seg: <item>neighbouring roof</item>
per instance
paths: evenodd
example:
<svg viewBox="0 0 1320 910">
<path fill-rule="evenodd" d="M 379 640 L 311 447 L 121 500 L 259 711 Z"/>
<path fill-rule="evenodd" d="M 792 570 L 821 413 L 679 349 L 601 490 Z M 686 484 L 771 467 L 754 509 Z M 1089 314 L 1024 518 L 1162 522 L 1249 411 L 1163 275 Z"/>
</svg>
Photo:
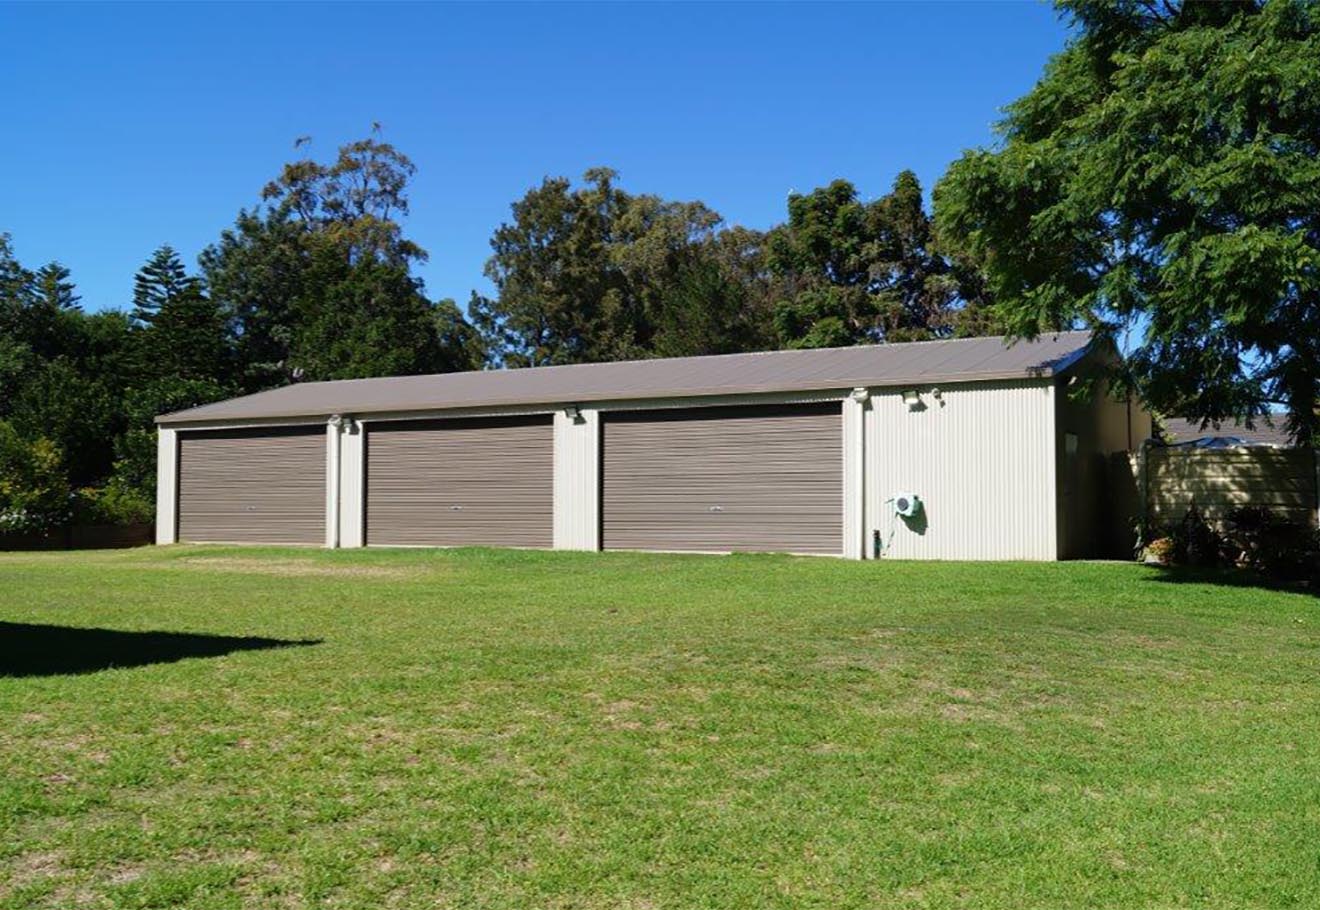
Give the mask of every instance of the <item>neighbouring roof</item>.
<svg viewBox="0 0 1320 910">
<path fill-rule="evenodd" d="M 1236 421 L 1224 422 L 1217 426 L 1209 425 L 1202 429 L 1200 420 L 1191 420 L 1183 418 L 1166 418 L 1162 421 L 1165 437 L 1170 444 L 1177 445 L 1197 443 L 1203 445 L 1233 445 L 1290 447 L 1294 444 L 1283 428 L 1283 417 L 1279 416 L 1273 420 L 1264 417 L 1256 419 L 1251 429 Z"/>
<path fill-rule="evenodd" d="M 306 383 L 287 386 L 157 417 L 157 423 L 293 418 L 406 411 L 534 405 L 562 405 L 635 399 L 848 389 L 861 386 L 888 386 L 1049 377 L 1069 367 L 1085 353 L 1091 342 L 1090 332 L 1065 332 L 1013 343 L 994 337 L 821 349 L 782 351 Z"/>
</svg>

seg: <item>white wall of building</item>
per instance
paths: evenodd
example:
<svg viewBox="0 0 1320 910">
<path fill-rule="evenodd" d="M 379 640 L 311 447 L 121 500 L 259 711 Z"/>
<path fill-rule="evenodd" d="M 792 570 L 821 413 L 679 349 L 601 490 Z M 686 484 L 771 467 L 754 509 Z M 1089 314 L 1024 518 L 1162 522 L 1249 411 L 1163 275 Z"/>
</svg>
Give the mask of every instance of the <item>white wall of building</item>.
<svg viewBox="0 0 1320 910">
<path fill-rule="evenodd" d="M 860 388 L 842 402 L 843 488 L 843 538 L 841 552 L 845 558 L 864 559 L 866 552 L 866 539 L 864 497 L 865 459 L 865 423 L 867 407 L 867 391 Z"/>
<path fill-rule="evenodd" d="M 343 547 L 361 547 L 365 545 L 365 435 L 361 422 L 345 418 L 341 431 L 339 458 L 339 535 L 338 546 Z"/>
<path fill-rule="evenodd" d="M 1052 560 L 1058 556 L 1055 496 L 1055 415 L 1053 382 L 1042 380 L 961 384 L 944 388 L 937 397 L 931 387 L 914 387 L 921 399 L 915 408 L 904 402 L 903 389 L 873 389 L 866 409 L 866 518 L 869 557 L 873 555 L 874 533 L 879 532 L 883 558 L 992 560 L 1003 559 Z M 899 493 L 915 493 L 923 503 L 920 513 L 910 520 L 896 516 L 889 500 Z"/>
<path fill-rule="evenodd" d="M 600 413 L 596 410 L 586 408 L 555 411 L 553 426 L 554 441 L 553 496 L 554 501 L 553 548 L 566 550 L 600 550 Z"/>
<path fill-rule="evenodd" d="M 175 429 L 158 428 L 156 516 L 155 531 L 157 544 L 171 544 L 177 541 L 177 486 L 179 462 L 178 455 L 178 435 Z"/>
</svg>

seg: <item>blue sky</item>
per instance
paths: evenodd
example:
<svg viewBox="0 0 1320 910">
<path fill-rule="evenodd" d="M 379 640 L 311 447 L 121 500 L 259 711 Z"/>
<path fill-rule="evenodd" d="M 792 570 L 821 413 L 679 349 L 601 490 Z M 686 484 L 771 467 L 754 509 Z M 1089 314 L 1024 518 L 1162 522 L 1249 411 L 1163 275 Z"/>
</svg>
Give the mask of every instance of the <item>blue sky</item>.
<svg viewBox="0 0 1320 910">
<path fill-rule="evenodd" d="M 704 201 L 733 222 L 764 228 L 783 219 L 785 196 L 844 176 L 869 197 L 885 192 L 899 169 L 913 168 L 927 190 L 962 149 L 991 141 L 1000 108 L 1029 89 L 1067 34 L 1048 4 L 1021 2 L 845 5 L 202 5 L 0 5 L 0 86 L 5 134 L 0 145 L 0 224 L 29 268 L 56 258 L 70 267 L 88 309 L 128 306 L 134 273 L 155 247 L 168 241 L 191 263 L 293 154 L 294 138 L 310 134 L 314 156 L 329 157 L 340 143 L 366 135 L 374 121 L 418 166 L 407 233 L 432 253 L 422 272 L 430 296 L 466 300 L 470 290 L 489 287 L 481 275 L 492 230 L 508 216 L 509 204 L 547 175 L 577 176 L 593 165 L 614 166 L 627 190 Z"/>
</svg>

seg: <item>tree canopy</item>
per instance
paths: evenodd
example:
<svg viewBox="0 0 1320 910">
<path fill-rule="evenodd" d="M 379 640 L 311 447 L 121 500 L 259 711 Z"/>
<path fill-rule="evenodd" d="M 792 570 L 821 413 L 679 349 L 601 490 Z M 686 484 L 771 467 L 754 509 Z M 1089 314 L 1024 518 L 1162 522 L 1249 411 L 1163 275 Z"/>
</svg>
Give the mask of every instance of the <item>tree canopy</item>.
<svg viewBox="0 0 1320 910">
<path fill-rule="evenodd" d="M 392 146 L 373 137 L 344 145 L 329 165 L 305 158 L 288 164 L 262 191 L 262 206 L 239 214 L 236 223 L 199 257 L 206 288 L 230 321 L 240 387 L 252 391 L 291 381 L 437 372 L 469 367 L 473 361 L 468 351 L 455 349 L 455 338 L 471 338 L 454 308 L 430 302 L 411 266 L 426 259 L 425 249 L 405 236 L 400 218 L 408 213 L 407 185 L 415 170 L 411 160 Z"/>
<path fill-rule="evenodd" d="M 567 177 L 548 178 L 512 206 L 513 219 L 496 230 L 486 271 L 497 291 L 492 297 L 474 296 L 470 309 L 495 365 L 520 366 L 876 342 L 949 336 L 975 323 L 986 329 L 985 290 L 974 267 L 943 254 L 935 243 L 918 182 L 910 171 L 900 174 L 891 193 L 872 203 L 862 203 L 854 186 L 843 180 L 788 200 L 788 222 L 765 232 L 727 225 L 719 214 L 700 202 L 675 201 L 622 190 L 615 171 L 599 167 L 588 172 L 577 187 Z"/>
<path fill-rule="evenodd" d="M 512 205 L 512 221 L 499 227 L 490 241 L 493 253 L 484 271 L 496 288 L 494 297 L 474 296 L 469 307 L 495 365 L 520 366 L 613 360 L 644 356 L 651 352 L 667 301 L 683 284 L 685 293 L 693 293 L 696 265 L 704 256 L 721 222 L 720 216 L 699 202 L 671 202 L 652 195 L 633 195 L 619 188 L 614 170 L 598 168 L 588 171 L 577 188 L 566 178 L 548 178 Z"/>
<path fill-rule="evenodd" d="M 777 336 L 788 347 L 815 347 L 930 339 L 958 334 L 984 306 L 984 290 L 973 283 L 968 269 L 958 267 L 937 248 L 919 183 L 913 171 L 899 173 L 890 193 L 869 203 L 862 201 L 852 183 L 840 179 L 807 194 L 789 196 L 787 223 L 771 231 L 767 239 L 770 269 L 781 279 L 774 315 Z"/>
<path fill-rule="evenodd" d="M 998 147 L 968 152 L 952 166 L 934 192 L 940 236 L 980 265 L 997 302 L 996 312 L 1011 332 L 1027 337 L 1057 327 L 1087 324 L 1115 337 L 1133 336 L 1132 376 L 1150 403 L 1165 411 L 1213 421 L 1257 416 L 1276 406 L 1287 408 L 1289 427 L 1300 442 L 1316 439 L 1320 383 L 1320 7 L 1304 0 L 1216 3 L 1066 0 L 1058 5 L 1074 22 L 1075 36 L 1049 63 L 1035 88 L 1008 108 Z"/>
</svg>

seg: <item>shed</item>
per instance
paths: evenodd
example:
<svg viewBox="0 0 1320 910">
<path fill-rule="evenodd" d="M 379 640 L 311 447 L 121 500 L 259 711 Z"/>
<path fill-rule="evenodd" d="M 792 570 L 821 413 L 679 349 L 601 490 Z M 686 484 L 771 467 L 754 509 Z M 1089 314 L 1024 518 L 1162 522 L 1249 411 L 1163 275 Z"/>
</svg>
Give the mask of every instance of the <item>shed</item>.
<svg viewBox="0 0 1320 910">
<path fill-rule="evenodd" d="M 1093 344 L 1088 332 L 1068 332 L 1015 343 L 997 337 L 309 383 L 288 386 L 162 416 L 158 422 L 157 541 L 317 544 L 330 547 L 486 545 L 584 550 L 771 551 L 864 558 L 1049 559 L 1103 555 L 1101 524 L 1128 519 L 1106 513 L 1105 464 L 1110 454 L 1136 449 L 1151 432 L 1149 415 L 1136 402 L 1113 400 L 1100 383 L 1080 382 L 1117 354 Z M 901 493 L 915 498 L 909 515 L 900 506 Z"/>
</svg>

